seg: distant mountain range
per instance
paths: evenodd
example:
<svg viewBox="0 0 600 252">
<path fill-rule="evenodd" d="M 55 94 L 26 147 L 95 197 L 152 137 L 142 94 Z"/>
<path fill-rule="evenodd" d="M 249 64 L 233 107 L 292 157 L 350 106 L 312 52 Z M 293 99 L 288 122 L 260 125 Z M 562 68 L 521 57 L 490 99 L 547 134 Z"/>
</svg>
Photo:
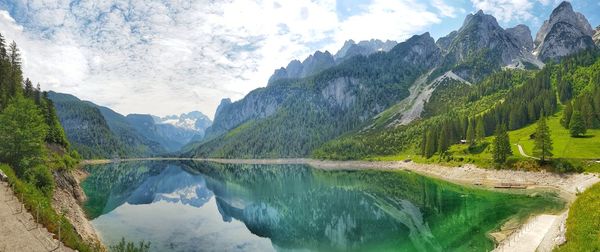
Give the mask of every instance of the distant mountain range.
<svg viewBox="0 0 600 252">
<path fill-rule="evenodd" d="M 599 36 L 582 14 L 574 11 L 570 3 L 562 2 L 550 15 L 534 38 L 526 25 L 519 25 L 506 29 L 500 26 L 495 18 L 481 11 L 468 15 L 459 29 L 435 41 L 428 33 L 414 36 L 402 43 L 390 41 L 384 42 L 376 40 L 356 42 L 349 41 L 335 54 L 317 51 L 301 62 L 296 59 L 273 73 L 267 87 L 254 90 L 239 101 L 223 100 L 217 110 L 213 125 L 206 130 L 206 136 L 203 141 L 191 143 L 184 148 L 186 156 L 215 157 L 298 157 L 307 156 L 324 143 L 344 134 L 352 134 L 370 129 L 396 127 L 409 124 L 418 119 L 429 106 L 430 98 L 437 95 L 438 89 L 446 90 L 474 85 L 494 74 L 509 69 L 537 70 L 543 68 L 545 63 L 584 51 L 597 49 Z"/>
<path fill-rule="evenodd" d="M 193 140 L 199 140 L 203 138 L 205 129 L 211 125 L 211 120 L 200 112 L 196 111 L 183 114 L 178 116 L 174 115 L 161 118 L 152 115 L 132 114 L 124 116 L 106 107 L 100 106 L 88 101 L 83 101 L 72 95 L 53 92 L 49 92 L 48 96 L 54 103 L 60 120 L 70 141 L 78 152 L 85 158 L 139 157 L 146 156 L 155 156 L 177 151 L 183 146 Z"/>
</svg>

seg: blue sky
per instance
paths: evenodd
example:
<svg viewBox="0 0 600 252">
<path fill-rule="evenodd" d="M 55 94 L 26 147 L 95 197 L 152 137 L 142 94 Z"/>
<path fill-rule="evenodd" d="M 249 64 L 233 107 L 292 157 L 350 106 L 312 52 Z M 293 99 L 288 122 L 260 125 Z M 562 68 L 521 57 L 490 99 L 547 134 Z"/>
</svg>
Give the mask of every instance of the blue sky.
<svg viewBox="0 0 600 252">
<path fill-rule="evenodd" d="M 42 88 L 71 93 L 87 100 L 113 108 L 122 113 L 150 113 L 158 115 L 175 114 L 198 110 L 212 117 L 220 99 L 227 97 L 237 100 L 253 89 L 264 86 L 274 69 L 284 66 L 292 59 L 303 59 L 316 50 L 328 50 L 335 53 L 348 38 L 357 41 L 374 38 L 402 41 L 415 34 L 430 32 L 435 39 L 460 27 L 466 15 L 480 9 L 495 16 L 504 28 L 523 23 L 529 26 L 534 35 L 559 1 L 551 0 L 323 0 L 254 1 L 240 0 L 215 1 L 207 0 L 104 0 L 100 1 L 72 0 L 0 0 L 0 32 L 10 40 L 15 40 L 23 51 L 25 74 L 41 84 Z M 600 25 L 600 2 L 591 0 L 573 0 L 574 9 L 587 17 L 593 27 Z"/>
</svg>

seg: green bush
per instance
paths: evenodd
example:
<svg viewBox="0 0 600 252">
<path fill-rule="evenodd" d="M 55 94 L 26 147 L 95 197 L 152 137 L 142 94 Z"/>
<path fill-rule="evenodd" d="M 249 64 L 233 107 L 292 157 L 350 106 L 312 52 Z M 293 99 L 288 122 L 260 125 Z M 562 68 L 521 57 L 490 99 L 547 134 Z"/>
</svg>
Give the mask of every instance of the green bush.
<svg viewBox="0 0 600 252">
<path fill-rule="evenodd" d="M 51 197 L 55 185 L 53 175 L 47 167 L 39 165 L 27 170 L 25 176 L 26 180 L 33 185 L 43 193 L 46 197 Z"/>
<path fill-rule="evenodd" d="M 577 164 L 573 164 L 571 161 L 564 159 L 553 159 L 551 165 L 554 172 L 561 173 L 567 173 L 576 172 L 578 173 L 583 171 L 583 167 L 582 166 Z"/>
</svg>

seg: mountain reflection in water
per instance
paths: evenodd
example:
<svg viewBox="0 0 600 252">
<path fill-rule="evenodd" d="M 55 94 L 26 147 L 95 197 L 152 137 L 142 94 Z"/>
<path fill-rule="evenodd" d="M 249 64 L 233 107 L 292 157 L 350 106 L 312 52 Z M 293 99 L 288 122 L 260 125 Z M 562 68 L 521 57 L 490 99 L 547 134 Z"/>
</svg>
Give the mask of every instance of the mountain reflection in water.
<svg viewBox="0 0 600 252">
<path fill-rule="evenodd" d="M 388 251 L 479 251 L 493 249 L 494 243 L 485 235 L 512 216 L 522 218 L 532 214 L 561 208 L 563 203 L 554 195 L 546 194 L 539 197 L 501 193 L 468 188 L 406 172 L 364 171 L 329 171 L 314 169 L 304 165 L 266 165 L 224 164 L 188 161 L 150 161 L 88 166 L 89 176 L 82 184 L 88 198 L 85 208 L 105 243 L 112 244 L 124 237 L 128 240 L 150 240 L 153 251 L 258 251 L 281 250 L 341 251 L 355 250 Z"/>
</svg>

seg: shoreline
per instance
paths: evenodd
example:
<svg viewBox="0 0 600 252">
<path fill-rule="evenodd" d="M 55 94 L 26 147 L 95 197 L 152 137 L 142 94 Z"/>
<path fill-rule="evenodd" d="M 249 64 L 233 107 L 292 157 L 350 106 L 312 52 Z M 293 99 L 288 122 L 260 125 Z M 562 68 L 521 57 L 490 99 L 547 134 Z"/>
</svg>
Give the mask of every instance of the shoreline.
<svg viewBox="0 0 600 252">
<path fill-rule="evenodd" d="M 583 173 L 559 174 L 543 171 L 538 172 L 526 171 L 485 169 L 469 164 L 454 167 L 435 164 L 422 164 L 413 162 L 397 161 L 341 161 L 319 160 L 304 158 L 274 159 L 226 159 L 204 158 L 156 158 L 138 158 L 111 160 L 107 159 L 82 161 L 79 165 L 96 165 L 123 162 L 148 161 L 204 161 L 225 164 L 248 164 L 281 165 L 301 164 L 310 166 L 317 169 L 330 170 L 401 170 L 415 172 L 421 175 L 431 177 L 458 184 L 482 188 L 503 190 L 510 189 L 552 189 L 558 191 L 561 197 L 569 202 L 573 201 L 577 193 L 582 192 L 592 185 L 600 181 L 600 175 L 592 173 Z"/>
<path fill-rule="evenodd" d="M 303 158 L 279 159 L 224 159 L 202 158 L 138 158 L 114 160 L 84 160 L 81 165 L 94 165 L 123 162 L 144 161 L 202 161 L 226 164 L 253 164 L 274 165 L 299 164 L 308 165 L 316 169 L 329 170 L 369 170 L 414 172 L 421 175 L 438 179 L 465 186 L 490 190 L 516 193 L 510 190 L 518 189 L 524 191 L 549 190 L 557 192 L 558 196 L 565 201 L 565 209 L 554 215 L 542 214 L 534 216 L 519 224 L 517 228 L 508 230 L 501 229 L 490 231 L 490 233 L 503 233 L 503 239 L 493 239 L 497 244 L 495 250 L 507 248 L 532 248 L 548 251 L 560 243 L 561 238 L 564 239 L 564 223 L 570 206 L 580 192 L 584 191 L 589 187 L 600 181 L 599 175 L 594 173 L 568 174 L 557 174 L 544 171 L 536 172 L 509 170 L 496 170 L 479 168 L 471 164 L 467 164 L 462 166 L 452 167 L 434 164 L 423 164 L 401 161 L 341 161 L 319 160 Z M 535 239 L 524 239 L 533 235 Z M 540 236 L 540 229 L 545 231 Z M 536 230 L 534 235 L 532 230 Z M 535 244 L 531 243 L 535 240 Z"/>
</svg>

